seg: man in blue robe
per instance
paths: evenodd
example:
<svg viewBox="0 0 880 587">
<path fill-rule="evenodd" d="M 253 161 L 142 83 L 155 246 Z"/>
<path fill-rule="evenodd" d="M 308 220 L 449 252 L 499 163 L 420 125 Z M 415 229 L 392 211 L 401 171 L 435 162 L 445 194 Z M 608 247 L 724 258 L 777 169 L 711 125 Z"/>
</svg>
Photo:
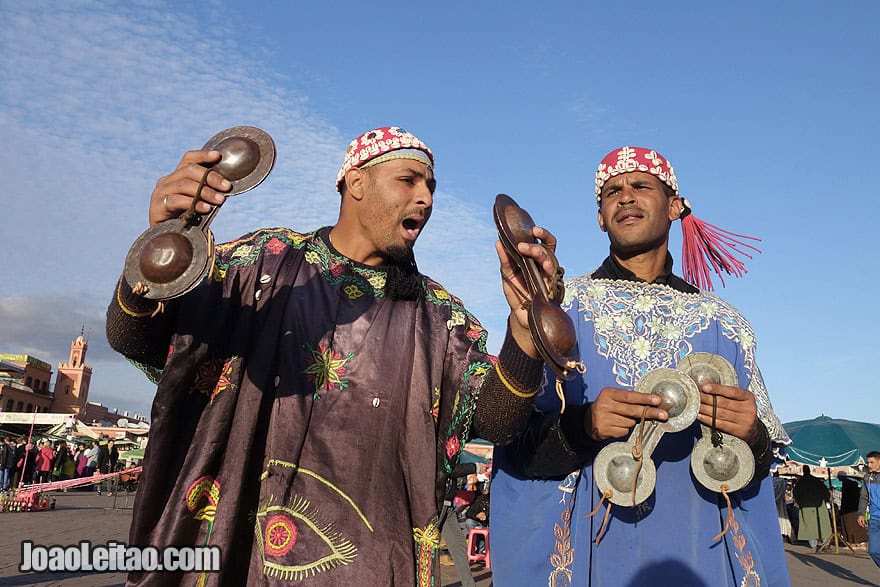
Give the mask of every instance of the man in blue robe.
<svg viewBox="0 0 880 587">
<path fill-rule="evenodd" d="M 774 454 L 789 441 L 772 408 L 755 358 L 755 337 L 749 322 L 732 306 L 712 293 L 705 258 L 692 252 L 694 243 L 707 252 L 706 258 L 717 269 L 740 275 L 743 266 L 723 245 L 732 235 L 692 217 L 689 204 L 679 196 L 677 179 L 669 162 L 653 150 L 626 146 L 611 153 L 601 162 L 596 178 L 599 227 L 610 236 L 611 254 L 594 273 L 567 281 L 564 307 L 575 324 L 581 361 L 586 365 L 586 373 L 564 384 L 566 407 L 563 412 L 551 379 L 536 400 L 536 410 L 525 433 L 513 445 L 496 450 L 491 506 L 493 578 L 496 585 L 605 586 L 666 585 L 711 586 L 788 586 L 789 578 L 778 526 L 769 468 Z M 699 415 L 687 429 L 663 435 L 650 457 L 656 467 L 656 488 L 638 507 L 613 506 L 607 515 L 592 467 L 595 455 L 609 443 L 626 439 L 641 419 L 667 421 L 669 413 L 659 407 L 661 396 L 633 391 L 636 382 L 654 368 L 674 368 L 685 356 L 697 352 L 716 353 L 734 365 L 739 387 L 713 383 L 701 385 Z M 691 454 L 704 426 L 715 425 L 719 431 L 746 441 L 755 459 L 755 475 L 741 490 L 721 494 L 705 488 L 691 472 Z M 682 218 L 685 234 L 684 275 L 703 290 L 673 274 L 667 242 L 671 223 Z"/>
</svg>

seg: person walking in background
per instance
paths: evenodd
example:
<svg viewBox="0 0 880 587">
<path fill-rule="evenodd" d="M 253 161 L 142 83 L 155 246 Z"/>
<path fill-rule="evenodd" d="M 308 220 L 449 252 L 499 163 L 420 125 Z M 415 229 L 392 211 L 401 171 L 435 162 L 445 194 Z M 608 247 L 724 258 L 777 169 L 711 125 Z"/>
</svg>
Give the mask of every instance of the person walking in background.
<svg viewBox="0 0 880 587">
<path fill-rule="evenodd" d="M 848 477 L 844 471 L 840 471 L 837 476 L 841 483 L 841 499 L 839 511 L 841 532 L 845 540 L 851 544 L 859 544 L 867 542 L 867 532 L 858 524 L 858 509 L 860 494 L 860 487 L 858 483 L 855 479 Z"/>
<path fill-rule="evenodd" d="M 101 441 L 98 448 L 97 465 L 96 471 L 100 474 L 105 474 L 110 472 L 110 452 L 107 441 Z M 102 491 L 106 491 L 108 495 L 112 495 L 110 487 L 109 481 L 105 479 L 100 482 L 97 487 L 97 491 L 98 495 L 102 495 Z"/>
<path fill-rule="evenodd" d="M 10 481 L 10 475 L 13 464 L 14 466 L 15 454 L 14 448 L 10 443 L 8 437 L 4 436 L 0 441 L 0 491 L 5 490 L 9 487 Z"/>
<path fill-rule="evenodd" d="M 793 543 L 793 529 L 788 513 L 786 499 L 787 489 L 788 483 L 786 479 L 780 476 L 778 472 L 774 472 L 772 476 L 774 493 L 781 536 L 789 543 Z"/>
<path fill-rule="evenodd" d="M 89 449 L 85 452 L 86 462 L 85 470 L 82 476 L 92 476 L 97 471 L 98 465 L 98 459 L 100 452 L 98 441 L 92 441 Z"/>
<path fill-rule="evenodd" d="M 51 481 L 51 475 L 55 454 L 48 440 L 44 440 L 36 456 L 36 464 L 38 476 L 36 481 L 39 483 L 47 483 Z"/>
<path fill-rule="evenodd" d="M 831 521 L 826 504 L 830 497 L 830 493 L 824 482 L 816 477 L 812 476 L 809 466 L 803 465 L 803 476 L 794 484 L 793 496 L 799 510 L 798 540 L 807 542 L 817 553 L 821 547 L 821 542 L 831 534 Z"/>
<path fill-rule="evenodd" d="M 868 530 L 869 554 L 875 563 L 880 568 L 880 452 L 873 451 L 867 454 L 867 464 L 869 471 L 864 477 L 860 497 L 858 510 L 859 518 L 859 525 Z"/>
</svg>

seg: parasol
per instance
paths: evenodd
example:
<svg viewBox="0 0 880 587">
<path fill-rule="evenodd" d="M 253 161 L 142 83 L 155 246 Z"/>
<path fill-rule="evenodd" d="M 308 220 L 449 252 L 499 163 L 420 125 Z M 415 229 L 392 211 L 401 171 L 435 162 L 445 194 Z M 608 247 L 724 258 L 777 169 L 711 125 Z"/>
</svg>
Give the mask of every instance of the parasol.
<svg viewBox="0 0 880 587">
<path fill-rule="evenodd" d="M 783 425 L 792 442 L 786 449 L 788 459 L 800 463 L 816 466 L 839 467 L 856 465 L 865 462 L 866 454 L 873 450 L 880 450 L 880 424 L 862 422 L 840 419 L 835 419 L 822 415 L 815 419 L 792 422 Z"/>
</svg>

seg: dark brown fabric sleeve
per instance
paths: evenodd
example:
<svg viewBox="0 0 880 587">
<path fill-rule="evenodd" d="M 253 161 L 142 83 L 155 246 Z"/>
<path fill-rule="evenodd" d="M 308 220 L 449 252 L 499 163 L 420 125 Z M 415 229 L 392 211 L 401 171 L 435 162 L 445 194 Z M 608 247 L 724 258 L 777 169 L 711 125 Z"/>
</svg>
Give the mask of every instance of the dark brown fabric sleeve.
<svg viewBox="0 0 880 587">
<path fill-rule="evenodd" d="M 540 385 L 543 372 L 543 362 L 539 359 L 532 359 L 521 350 L 508 329 L 495 366 L 486 377 L 476 404 L 476 411 L 474 417 L 474 432 L 476 436 L 499 445 L 505 445 L 511 442 L 525 425 L 533 408 L 534 398 Z M 511 391 L 499 376 L 497 370 L 501 371 L 504 379 L 516 392 Z"/>
</svg>

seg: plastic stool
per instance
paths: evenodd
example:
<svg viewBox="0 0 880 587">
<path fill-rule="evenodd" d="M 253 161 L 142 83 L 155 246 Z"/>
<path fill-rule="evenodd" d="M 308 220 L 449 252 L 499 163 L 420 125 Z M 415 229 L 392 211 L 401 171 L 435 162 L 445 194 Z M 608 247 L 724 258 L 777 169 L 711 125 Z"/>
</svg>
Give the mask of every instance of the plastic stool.
<svg viewBox="0 0 880 587">
<path fill-rule="evenodd" d="M 486 569 L 491 569 L 490 557 L 489 528 L 474 528 L 469 531 L 467 542 L 468 560 L 469 564 L 475 562 L 484 561 Z M 480 553 L 476 552 L 478 544 L 477 536 L 483 536 L 485 547 L 485 553 Z"/>
</svg>

